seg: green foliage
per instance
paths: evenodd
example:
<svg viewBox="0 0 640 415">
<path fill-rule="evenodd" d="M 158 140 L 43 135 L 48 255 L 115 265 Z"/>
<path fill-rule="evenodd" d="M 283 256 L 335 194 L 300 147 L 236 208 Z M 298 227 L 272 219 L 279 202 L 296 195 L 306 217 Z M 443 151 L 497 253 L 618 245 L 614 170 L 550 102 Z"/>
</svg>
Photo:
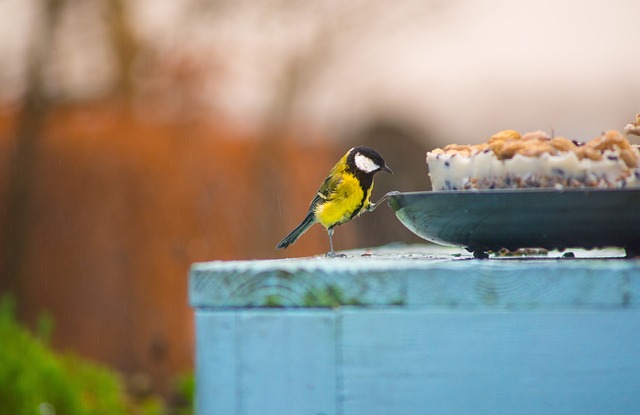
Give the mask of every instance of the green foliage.
<svg viewBox="0 0 640 415">
<path fill-rule="evenodd" d="M 80 415 L 121 414 L 127 413 L 127 404 L 120 379 L 112 372 L 100 366 L 90 363 L 71 355 L 58 355 L 46 346 L 54 324 L 49 316 L 41 320 L 39 325 L 40 339 L 34 336 L 15 321 L 14 302 L 8 296 L 0 300 L 0 413 L 17 415 L 52 414 Z"/>
<path fill-rule="evenodd" d="M 137 411 L 134 413 L 137 415 L 164 415 L 168 413 L 162 400 L 155 396 L 150 396 L 137 403 Z"/>
<path fill-rule="evenodd" d="M 46 345 L 49 346 L 51 337 L 55 326 L 53 318 L 50 313 L 44 313 L 39 317 L 38 321 L 36 333 L 38 338 Z"/>
<path fill-rule="evenodd" d="M 194 413 L 195 385 L 195 377 L 193 373 L 189 373 L 181 376 L 178 380 L 178 385 L 177 390 L 179 402 L 176 409 L 176 415 L 190 415 Z"/>
<path fill-rule="evenodd" d="M 193 372 L 189 372 L 178 377 L 175 381 L 170 397 L 167 402 L 155 394 L 145 394 L 134 397 L 135 405 L 132 415 L 190 415 L 194 414 L 195 380 Z"/>
</svg>

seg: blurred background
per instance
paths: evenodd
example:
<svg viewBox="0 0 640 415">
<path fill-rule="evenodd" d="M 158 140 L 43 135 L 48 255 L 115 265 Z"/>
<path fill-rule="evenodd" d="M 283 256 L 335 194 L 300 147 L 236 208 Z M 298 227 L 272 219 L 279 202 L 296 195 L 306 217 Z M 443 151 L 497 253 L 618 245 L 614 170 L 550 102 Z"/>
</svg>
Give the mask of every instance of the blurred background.
<svg viewBox="0 0 640 415">
<path fill-rule="evenodd" d="M 478 143 L 502 129 L 543 130 L 578 140 L 588 140 L 608 129 L 621 129 L 640 112 L 640 2 L 629 0 L 558 1 L 464 0 L 341 1 L 241 0 L 0 0 L 0 291 L 13 297 L 18 320 L 34 329 L 44 313 L 52 318 L 50 345 L 55 351 L 67 351 L 114 368 L 132 394 L 154 394 L 172 400 L 176 377 L 193 370 L 194 320 L 187 302 L 187 272 L 192 262 L 314 255 L 328 251 L 327 232 L 318 225 L 286 251 L 275 251 L 275 244 L 303 218 L 315 191 L 337 159 L 354 145 L 371 145 L 384 156 L 395 175 L 377 175 L 374 201 L 390 190 L 429 190 L 425 151 L 449 143 Z M 334 239 L 336 249 L 362 248 L 395 242 L 418 242 L 385 207 L 337 229 Z"/>
</svg>

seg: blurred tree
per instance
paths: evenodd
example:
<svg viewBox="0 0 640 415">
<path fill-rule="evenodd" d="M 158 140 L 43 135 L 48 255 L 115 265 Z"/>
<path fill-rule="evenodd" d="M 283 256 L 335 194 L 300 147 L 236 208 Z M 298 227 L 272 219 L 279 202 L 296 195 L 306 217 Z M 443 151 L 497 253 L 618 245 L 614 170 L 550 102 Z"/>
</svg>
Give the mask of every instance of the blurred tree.
<svg viewBox="0 0 640 415">
<path fill-rule="evenodd" d="M 9 162 L 8 185 L 2 246 L 3 250 L 1 271 L 6 290 L 14 292 L 19 299 L 22 290 L 20 282 L 21 271 L 25 257 L 29 222 L 30 200 L 33 184 L 33 171 L 37 155 L 37 144 L 46 115 L 49 103 L 44 90 L 43 77 L 44 68 L 53 49 L 52 44 L 59 19 L 65 0 L 46 0 L 42 2 L 41 21 L 35 32 L 27 66 L 27 88 L 24 94 L 15 132 L 13 151 Z"/>
<path fill-rule="evenodd" d="M 111 46 L 115 52 L 117 68 L 116 73 L 117 78 L 114 87 L 114 92 L 121 97 L 126 98 L 131 98 L 134 92 L 133 77 L 133 68 L 135 61 L 140 51 L 140 45 L 135 36 L 129 21 L 127 11 L 124 0 L 100 0 L 105 2 L 108 10 L 106 21 L 108 28 Z"/>
<path fill-rule="evenodd" d="M 20 298 L 21 285 L 20 281 L 22 264 L 25 259 L 30 211 L 30 199 L 33 187 L 33 172 L 37 161 L 39 137 L 51 103 L 49 87 L 45 81 L 47 69 L 56 51 L 55 45 L 61 26 L 62 17 L 65 11 L 74 12 L 73 8 L 81 5 L 72 0 L 42 0 L 38 16 L 40 21 L 35 24 L 26 73 L 26 88 L 21 100 L 21 105 L 14 135 L 14 144 L 9 164 L 7 193 L 2 245 L 4 249 L 1 261 L 4 288 L 15 293 Z M 95 0 L 89 5 L 97 10 L 105 7 L 107 15 L 103 22 L 106 26 L 109 37 L 108 46 L 112 48 L 116 63 L 116 77 L 112 89 L 114 94 L 122 98 L 130 98 L 133 92 L 132 77 L 132 66 L 140 48 L 127 18 L 127 11 L 123 0 Z M 58 104 L 67 97 L 58 93 Z M 53 89 L 60 89 L 60 85 L 53 84 Z"/>
</svg>

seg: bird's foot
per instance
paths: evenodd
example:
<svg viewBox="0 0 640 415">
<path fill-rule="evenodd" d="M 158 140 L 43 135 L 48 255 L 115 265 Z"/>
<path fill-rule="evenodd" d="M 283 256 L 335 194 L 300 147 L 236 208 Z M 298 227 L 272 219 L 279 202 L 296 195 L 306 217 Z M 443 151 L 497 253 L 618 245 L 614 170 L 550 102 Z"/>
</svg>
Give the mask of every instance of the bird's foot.
<svg viewBox="0 0 640 415">
<path fill-rule="evenodd" d="M 381 198 L 381 199 L 374 203 L 370 203 L 368 210 L 371 211 L 375 210 L 379 205 L 390 197 L 401 193 L 398 191 L 391 191 L 387 193 Z"/>
<path fill-rule="evenodd" d="M 346 258 L 347 255 L 345 254 L 340 254 L 333 252 L 335 251 L 329 251 L 331 252 L 327 252 L 326 255 L 327 258 Z"/>
</svg>

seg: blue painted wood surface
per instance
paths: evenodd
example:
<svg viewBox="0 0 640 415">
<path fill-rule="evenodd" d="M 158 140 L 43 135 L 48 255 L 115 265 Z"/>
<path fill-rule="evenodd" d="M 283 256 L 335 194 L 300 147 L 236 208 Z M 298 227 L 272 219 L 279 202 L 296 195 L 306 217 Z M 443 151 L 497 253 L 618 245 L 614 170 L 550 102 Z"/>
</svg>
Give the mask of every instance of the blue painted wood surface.
<svg viewBox="0 0 640 415">
<path fill-rule="evenodd" d="M 397 253 L 339 259 L 312 258 L 291 260 L 218 262 L 193 265 L 190 277 L 190 300 L 196 315 L 197 410 L 199 414 L 323 414 L 327 415 L 452 413 L 459 414 L 567 414 L 640 414 L 640 260 L 598 259 L 473 260 L 445 254 Z"/>
<path fill-rule="evenodd" d="M 198 414 L 334 414 L 338 390 L 336 384 L 337 378 L 335 315 L 329 310 L 300 310 L 293 312 L 282 311 L 240 312 L 201 310 L 196 313 L 197 345 L 196 371 L 197 393 L 196 409 Z"/>
<path fill-rule="evenodd" d="M 640 349 L 637 342 L 640 325 L 640 312 L 614 311 L 487 312 L 472 311 L 439 312 L 416 310 L 378 310 L 374 311 L 346 310 L 342 314 L 342 354 L 344 399 L 342 406 L 344 414 L 412 414 L 419 413 L 482 414 L 637 414 L 640 410 Z"/>
</svg>

